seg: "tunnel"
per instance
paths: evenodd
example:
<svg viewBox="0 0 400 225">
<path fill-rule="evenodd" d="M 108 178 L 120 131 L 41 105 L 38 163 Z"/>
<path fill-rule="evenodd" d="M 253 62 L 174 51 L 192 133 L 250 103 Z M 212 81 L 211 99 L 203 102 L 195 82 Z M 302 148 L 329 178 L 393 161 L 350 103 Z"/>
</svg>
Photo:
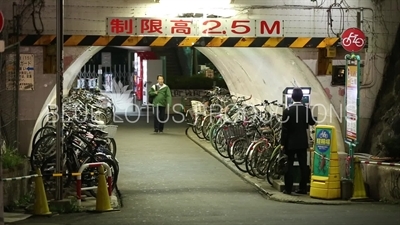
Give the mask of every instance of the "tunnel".
<svg viewBox="0 0 400 225">
<path fill-rule="evenodd" d="M 293 50 L 289 48 L 243 48 L 221 47 L 195 47 L 217 67 L 224 79 L 231 93 L 238 96 L 252 96 L 249 104 L 257 104 L 264 100 L 282 100 L 282 93 L 285 87 L 290 87 L 295 84 L 302 87 L 311 87 L 311 105 L 318 107 L 318 120 L 320 124 L 331 125 L 336 127 L 337 137 L 342 137 L 342 133 L 339 119 L 332 109 L 330 100 L 327 96 L 324 89 L 314 74 L 304 62 L 294 54 Z M 64 96 L 69 92 L 77 75 L 83 66 L 98 52 L 105 47 L 93 46 L 86 49 L 68 68 L 64 73 Z M 48 111 L 48 104 L 55 104 L 56 96 L 55 86 L 43 105 L 42 110 L 36 122 L 33 132 L 34 134 L 41 126 L 41 120 Z M 338 151 L 344 151 L 344 143 L 342 139 L 338 139 Z M 30 156 L 31 148 L 28 152 Z"/>
</svg>

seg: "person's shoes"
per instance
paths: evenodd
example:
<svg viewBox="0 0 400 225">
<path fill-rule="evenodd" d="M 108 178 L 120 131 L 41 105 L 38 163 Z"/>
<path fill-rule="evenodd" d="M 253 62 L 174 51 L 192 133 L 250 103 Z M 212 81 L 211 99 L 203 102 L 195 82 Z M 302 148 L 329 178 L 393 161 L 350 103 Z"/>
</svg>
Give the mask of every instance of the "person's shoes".
<svg viewBox="0 0 400 225">
<path fill-rule="evenodd" d="M 158 133 L 159 131 L 158 130 L 154 130 L 154 133 Z"/>
<path fill-rule="evenodd" d="M 307 194 L 307 191 L 301 190 L 296 190 L 295 192 L 296 194 L 305 195 Z"/>
<path fill-rule="evenodd" d="M 285 190 L 284 189 L 282 193 L 284 194 L 291 195 L 291 192 Z"/>
<path fill-rule="evenodd" d="M 159 131 L 159 133 L 163 133 L 163 131 Z"/>
</svg>

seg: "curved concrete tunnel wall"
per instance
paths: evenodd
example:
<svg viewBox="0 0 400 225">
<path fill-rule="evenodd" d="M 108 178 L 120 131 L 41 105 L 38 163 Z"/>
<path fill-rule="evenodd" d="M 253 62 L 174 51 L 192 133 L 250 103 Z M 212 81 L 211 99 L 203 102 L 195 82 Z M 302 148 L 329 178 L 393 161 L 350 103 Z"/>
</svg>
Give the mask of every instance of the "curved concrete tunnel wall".
<svg viewBox="0 0 400 225">
<path fill-rule="evenodd" d="M 282 100 L 282 91 L 288 86 L 292 86 L 294 79 L 299 86 L 308 86 L 312 88 L 311 101 L 313 105 L 317 105 L 326 109 L 330 109 L 330 101 L 326 95 L 324 90 L 318 80 L 305 64 L 295 55 L 291 49 L 271 48 L 224 48 L 196 47 L 219 69 L 227 84 L 229 89 L 232 93 L 237 95 L 248 96 L 252 95 L 251 103 L 257 104 L 264 100 Z M 75 78 L 81 69 L 89 59 L 105 47 L 89 47 L 85 52 L 78 57 L 68 68 L 64 73 L 64 95 L 68 93 L 72 86 Z M 328 113 L 320 109 L 318 119 L 325 118 L 322 124 L 328 124 L 336 127 L 338 142 L 338 149 L 344 152 L 344 143 L 342 137 L 339 121 L 334 114 Z M 39 115 L 34 128 L 33 135 L 41 126 L 41 120 L 48 112 L 48 104 L 55 104 L 56 98 L 56 91 L 54 87 L 45 102 Z M 29 149 L 29 156 L 30 154 L 32 149 Z"/>
<path fill-rule="evenodd" d="M 198 47 L 197 49 L 213 62 L 225 79 L 229 89 L 233 94 L 249 96 L 252 95 L 251 103 L 255 104 L 259 103 L 263 100 L 282 100 L 282 92 L 287 86 L 292 86 L 294 81 L 300 86 L 307 86 L 312 88 L 311 99 L 311 105 L 318 106 L 318 120 L 322 124 L 335 126 L 338 142 L 338 151 L 344 151 L 344 143 L 340 126 L 339 120 L 334 113 L 330 113 L 331 103 L 319 81 L 303 61 L 295 55 L 291 49 L 285 48 L 220 48 Z"/>
<path fill-rule="evenodd" d="M 72 86 L 76 77 L 81 70 L 84 65 L 98 52 L 105 47 L 89 47 L 74 61 L 71 64 L 64 72 L 63 76 L 64 80 L 63 94 L 64 96 L 68 93 Z M 34 134 L 41 128 L 41 121 L 48 112 L 49 114 L 48 105 L 52 104 L 56 104 L 56 87 L 55 85 L 47 98 L 37 119 L 32 133 L 31 142 L 32 144 Z M 28 152 L 30 156 L 32 149 L 30 144 L 30 148 Z"/>
</svg>

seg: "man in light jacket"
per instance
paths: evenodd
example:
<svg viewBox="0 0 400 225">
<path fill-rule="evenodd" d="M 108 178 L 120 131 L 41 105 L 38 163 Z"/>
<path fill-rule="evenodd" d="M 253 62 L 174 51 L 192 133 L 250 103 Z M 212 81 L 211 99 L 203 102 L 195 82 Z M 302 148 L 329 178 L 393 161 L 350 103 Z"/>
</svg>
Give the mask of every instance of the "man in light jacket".
<svg viewBox="0 0 400 225">
<path fill-rule="evenodd" d="M 157 78 L 157 84 L 153 85 L 150 90 L 149 95 L 154 97 L 153 100 L 153 105 L 155 109 L 154 112 L 155 112 L 154 117 L 154 132 L 157 133 L 163 133 L 164 128 L 164 124 L 166 121 L 166 109 L 171 105 L 172 97 L 170 88 L 164 83 L 164 78 L 162 75 L 158 75 Z"/>
</svg>

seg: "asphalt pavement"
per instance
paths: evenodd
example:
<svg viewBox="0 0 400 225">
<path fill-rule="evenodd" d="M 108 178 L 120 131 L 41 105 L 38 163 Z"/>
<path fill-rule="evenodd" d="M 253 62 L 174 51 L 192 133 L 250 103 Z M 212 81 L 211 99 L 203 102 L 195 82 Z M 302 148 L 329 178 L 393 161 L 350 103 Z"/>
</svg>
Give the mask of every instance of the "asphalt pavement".
<svg viewBox="0 0 400 225">
<path fill-rule="evenodd" d="M 154 134 L 152 122 L 142 118 L 139 122 L 119 124 L 118 134 L 116 138 L 118 147 L 117 157 L 120 162 L 121 173 L 118 185 L 123 197 L 123 208 L 118 212 L 113 212 L 98 214 L 84 213 L 68 214 L 49 217 L 38 217 L 15 223 L 23 225 L 93 225 L 130 225 L 134 224 L 171 225 L 213 224 L 218 225 L 258 225 L 293 224 L 300 225 L 316 224 L 320 225 L 327 224 L 337 225 L 342 224 L 362 225 L 375 224 L 400 225 L 400 206 L 377 203 L 367 203 L 344 205 L 307 205 L 295 204 L 272 201 L 217 160 L 185 136 L 185 123 L 178 124 L 171 121 L 167 124 L 163 134 Z"/>
</svg>

